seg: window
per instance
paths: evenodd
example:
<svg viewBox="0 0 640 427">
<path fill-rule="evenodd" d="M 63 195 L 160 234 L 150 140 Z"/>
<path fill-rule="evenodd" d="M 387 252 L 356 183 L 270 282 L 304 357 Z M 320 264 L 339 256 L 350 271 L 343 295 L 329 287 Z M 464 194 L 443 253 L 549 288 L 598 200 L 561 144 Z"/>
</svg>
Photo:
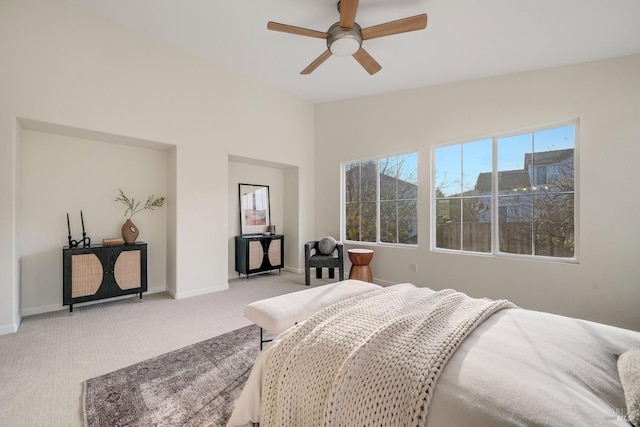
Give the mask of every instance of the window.
<svg viewBox="0 0 640 427">
<path fill-rule="evenodd" d="M 343 239 L 350 241 L 398 244 L 417 244 L 418 235 L 417 228 L 417 153 L 343 164 Z"/>
<path fill-rule="evenodd" d="M 547 166 L 537 166 L 534 178 L 535 185 L 540 185 L 547 184 Z"/>
<path fill-rule="evenodd" d="M 434 148 L 433 204 L 434 248 L 466 252 L 525 255 L 560 259 L 576 259 L 575 220 L 576 216 L 575 189 L 575 154 L 576 122 L 564 126 Z"/>
</svg>

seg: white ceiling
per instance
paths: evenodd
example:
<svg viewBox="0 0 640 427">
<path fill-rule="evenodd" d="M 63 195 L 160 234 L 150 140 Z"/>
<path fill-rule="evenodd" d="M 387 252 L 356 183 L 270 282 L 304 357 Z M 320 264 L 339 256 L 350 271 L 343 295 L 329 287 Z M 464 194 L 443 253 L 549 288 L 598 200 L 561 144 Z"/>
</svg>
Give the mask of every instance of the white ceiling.
<svg viewBox="0 0 640 427">
<path fill-rule="evenodd" d="M 232 69 L 242 74 L 307 100 L 318 103 L 502 74 L 640 53 L 640 0 L 360 0 L 356 21 L 363 28 L 423 13 L 428 13 L 427 29 L 365 41 L 362 46 L 382 65 L 382 70 L 371 77 L 353 58 L 331 57 L 310 75 L 299 75 L 300 71 L 327 49 L 325 40 L 266 30 L 268 20 L 325 32 L 339 17 L 334 0 L 70 0 L 96 12 Z"/>
</svg>

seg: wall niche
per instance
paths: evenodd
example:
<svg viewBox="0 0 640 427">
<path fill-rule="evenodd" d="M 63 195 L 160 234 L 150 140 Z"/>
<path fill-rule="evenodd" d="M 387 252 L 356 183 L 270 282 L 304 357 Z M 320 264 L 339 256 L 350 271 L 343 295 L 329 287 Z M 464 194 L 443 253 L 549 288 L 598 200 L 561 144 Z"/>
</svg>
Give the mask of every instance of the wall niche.
<svg viewBox="0 0 640 427">
<path fill-rule="evenodd" d="M 175 181 L 175 174 L 169 173 L 170 151 L 175 147 L 166 144 L 30 120 L 20 119 L 21 131 L 21 180 L 18 192 L 21 201 L 19 214 L 20 274 L 20 308 L 23 316 L 37 314 L 62 309 L 62 247 L 68 245 L 66 215 L 69 214 L 72 235 L 77 241 L 82 235 L 80 213 L 82 209 L 86 232 L 94 244 L 101 243 L 103 238 L 119 237 L 125 219 L 123 205 L 114 201 L 120 187 L 129 195 L 144 199 L 151 194 L 167 196 L 170 180 Z M 138 239 L 148 244 L 148 280 L 150 292 L 165 292 L 167 285 L 167 237 L 176 230 L 168 227 L 169 210 L 165 207 L 151 212 L 138 213 L 134 218 L 141 231 Z"/>
</svg>

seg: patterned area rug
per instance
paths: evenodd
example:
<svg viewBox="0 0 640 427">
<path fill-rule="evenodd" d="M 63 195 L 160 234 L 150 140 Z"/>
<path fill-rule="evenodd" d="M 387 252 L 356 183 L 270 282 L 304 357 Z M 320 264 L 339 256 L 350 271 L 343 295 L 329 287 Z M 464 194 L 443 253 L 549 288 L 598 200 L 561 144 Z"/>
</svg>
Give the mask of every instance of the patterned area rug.
<svg viewBox="0 0 640 427">
<path fill-rule="evenodd" d="M 159 356 L 102 376 L 85 381 L 83 402 L 84 406 L 85 426 L 224 426 L 231 414 L 234 403 L 246 381 L 259 350 L 259 327 L 253 325 Z"/>
</svg>

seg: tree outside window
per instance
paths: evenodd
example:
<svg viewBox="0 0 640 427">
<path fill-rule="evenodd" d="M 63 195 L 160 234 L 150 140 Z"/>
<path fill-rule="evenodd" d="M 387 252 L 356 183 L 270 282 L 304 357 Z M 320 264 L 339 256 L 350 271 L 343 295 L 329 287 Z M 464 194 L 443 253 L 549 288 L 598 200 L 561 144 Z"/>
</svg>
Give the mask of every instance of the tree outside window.
<svg viewBox="0 0 640 427">
<path fill-rule="evenodd" d="M 462 251 L 502 254 L 512 254 L 571 259 L 575 258 L 575 124 L 521 134 L 436 148 L 434 152 L 435 158 L 435 248 Z"/>
<path fill-rule="evenodd" d="M 344 240 L 375 243 L 408 244 L 417 244 L 418 235 L 417 230 L 417 153 L 345 164 L 343 168 L 344 178 Z"/>
</svg>

